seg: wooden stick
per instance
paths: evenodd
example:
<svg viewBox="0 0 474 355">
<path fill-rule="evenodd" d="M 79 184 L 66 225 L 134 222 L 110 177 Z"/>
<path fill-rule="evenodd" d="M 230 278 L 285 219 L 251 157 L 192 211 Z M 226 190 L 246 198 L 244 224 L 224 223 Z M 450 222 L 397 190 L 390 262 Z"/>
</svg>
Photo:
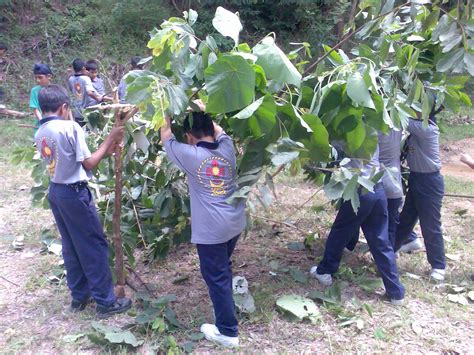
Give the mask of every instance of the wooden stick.
<svg viewBox="0 0 474 355">
<path fill-rule="evenodd" d="M 36 126 L 27 124 L 17 124 L 17 127 L 26 128 L 31 128 L 35 129 L 39 127 Z"/>
<path fill-rule="evenodd" d="M 134 108 L 135 106 L 136 105 L 126 104 L 114 103 L 112 104 L 100 104 L 87 107 L 87 109 L 102 110 L 115 109 L 130 108 Z"/>
<path fill-rule="evenodd" d="M 114 159 L 115 163 L 115 192 L 113 218 L 113 236 L 115 251 L 115 268 L 117 280 L 117 284 L 115 289 L 117 297 L 125 297 L 125 291 L 124 287 L 126 283 L 124 268 L 123 248 L 120 230 L 121 218 L 123 179 L 122 148 L 119 144 L 116 146 Z M 124 111 L 120 108 L 116 109 L 115 114 L 115 127 L 123 127 L 129 119 L 139 110 L 135 107 L 128 111 Z"/>
<path fill-rule="evenodd" d="M 8 109 L 5 107 L 0 107 L 0 115 L 4 115 L 16 117 L 20 117 L 20 118 L 24 117 L 29 116 L 29 113 L 22 112 L 9 109 Z"/>
</svg>

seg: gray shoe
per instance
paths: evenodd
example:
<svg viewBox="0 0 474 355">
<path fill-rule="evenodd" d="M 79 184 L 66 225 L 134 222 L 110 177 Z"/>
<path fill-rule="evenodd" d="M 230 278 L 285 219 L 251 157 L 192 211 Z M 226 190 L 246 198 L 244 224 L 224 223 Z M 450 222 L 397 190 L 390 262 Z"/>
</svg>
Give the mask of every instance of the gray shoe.
<svg viewBox="0 0 474 355">
<path fill-rule="evenodd" d="M 398 251 L 399 252 L 403 253 L 407 253 L 422 249 L 423 247 L 423 245 L 419 238 L 416 239 L 406 244 L 402 245 Z"/>
<path fill-rule="evenodd" d="M 432 269 L 432 271 L 430 275 L 431 278 L 437 281 L 444 281 L 445 277 L 445 270 L 443 269 Z"/>
<path fill-rule="evenodd" d="M 313 266 L 310 270 L 310 274 L 322 284 L 322 285 L 329 286 L 331 285 L 333 281 L 332 278 L 331 274 L 318 274 L 317 271 L 317 266 Z"/>
</svg>

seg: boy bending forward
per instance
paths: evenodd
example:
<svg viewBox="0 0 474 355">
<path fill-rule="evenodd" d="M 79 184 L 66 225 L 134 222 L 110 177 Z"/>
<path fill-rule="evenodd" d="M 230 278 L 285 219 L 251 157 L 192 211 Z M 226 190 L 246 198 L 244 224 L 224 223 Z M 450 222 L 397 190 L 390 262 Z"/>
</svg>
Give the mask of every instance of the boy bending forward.
<svg viewBox="0 0 474 355">
<path fill-rule="evenodd" d="M 171 131 L 170 118 L 167 118 L 167 125 L 161 129 L 161 138 L 169 159 L 178 165 L 186 174 L 189 187 L 191 204 L 191 215 L 192 243 L 196 244 L 200 262 L 201 273 L 208 287 L 215 314 L 215 324 L 202 324 L 201 329 L 207 339 L 228 347 L 235 347 L 239 346 L 238 335 L 238 326 L 234 306 L 232 286 L 231 256 L 238 239 L 246 224 L 244 204 L 234 205 L 229 204 L 225 201 L 236 190 L 236 160 L 234 147 L 231 138 L 224 133 L 221 127 L 213 123 L 212 118 L 208 114 L 201 112 L 193 112 L 192 117 L 192 125 L 187 117 L 184 123 L 184 130 L 188 144 L 177 142 Z"/>
<path fill-rule="evenodd" d="M 67 282 L 72 294 L 71 311 L 76 312 L 85 309 L 91 296 L 95 299 L 98 318 L 104 318 L 116 313 L 123 313 L 131 307 L 131 300 L 127 298 L 117 298 L 114 293 L 111 273 L 108 264 L 108 245 L 97 214 L 95 205 L 87 185 L 91 175 L 90 171 L 122 141 L 124 128 L 114 128 L 97 151 L 91 153 L 86 144 L 83 130 L 78 123 L 67 119 L 69 115 L 70 103 L 67 92 L 62 86 L 52 85 L 43 88 L 39 91 L 38 100 L 43 116 L 40 122 L 40 127 L 35 137 L 38 150 L 46 164 L 50 180 L 48 199 L 62 239 L 62 250 L 67 276 Z"/>
</svg>

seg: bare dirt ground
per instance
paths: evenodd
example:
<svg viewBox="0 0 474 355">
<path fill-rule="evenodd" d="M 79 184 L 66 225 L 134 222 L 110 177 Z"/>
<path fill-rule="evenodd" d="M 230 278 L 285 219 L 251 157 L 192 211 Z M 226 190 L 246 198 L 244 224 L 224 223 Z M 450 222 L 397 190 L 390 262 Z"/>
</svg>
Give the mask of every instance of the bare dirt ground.
<svg viewBox="0 0 474 355">
<path fill-rule="evenodd" d="M 465 139 L 450 143 L 441 147 L 442 151 L 443 161 L 442 174 L 458 178 L 474 180 L 474 175 L 473 170 L 464 164 L 460 160 L 461 154 L 465 153 L 470 155 L 474 157 L 474 139 L 470 138 Z"/>
<path fill-rule="evenodd" d="M 252 232 L 240 241 L 234 255 L 234 274 L 247 277 L 258 311 L 240 318 L 242 353 L 335 353 L 348 352 L 393 353 L 472 353 L 474 346 L 474 304 L 470 301 L 465 305 L 448 301 L 450 285 L 461 287 L 463 296 L 474 287 L 470 277 L 474 270 L 474 200 L 446 199 L 442 213 L 448 263 L 448 274 L 445 286 L 429 283 L 426 273 L 429 269 L 424 251 L 399 258 L 399 268 L 408 293 L 406 305 L 398 309 L 380 298 L 382 290 L 364 291 L 359 282 L 361 276 L 375 277 L 374 265 L 362 239 L 355 253 L 345 256 L 337 278 L 348 283 L 342 290 L 342 302 L 339 309 L 318 303 L 321 317 L 315 324 L 289 321 L 276 310 L 275 301 L 280 295 L 293 294 L 306 296 L 312 291 L 325 289 L 315 281 L 309 279 L 304 283 L 296 281 L 290 272 L 275 269 L 275 263 L 305 273 L 320 259 L 324 246 L 325 230 L 330 227 L 335 212 L 321 193 L 302 207 L 302 205 L 316 190 L 314 186 L 292 177 L 281 176 L 276 183 L 278 200 L 268 211 L 258 210 L 255 214 L 268 220 L 255 218 Z M 91 323 L 94 319 L 93 306 L 79 314 L 69 314 L 66 309 L 70 301 L 65 282 L 51 283 L 48 279 L 58 267 L 60 258 L 53 254 L 42 254 L 39 235 L 42 228 L 54 226 L 50 212 L 31 207 L 29 189 L 32 184 L 27 168 L 13 168 L 9 163 L 0 160 L 0 335 L 0 352 L 30 354 L 138 352 L 144 354 L 153 353 L 162 340 L 158 334 L 139 335 L 146 343 L 139 349 L 93 345 L 83 334 L 92 332 Z M 139 255 L 137 272 L 144 281 L 154 285 L 158 295 L 175 294 L 178 300 L 171 305 L 187 329 L 172 333 L 180 344 L 186 341 L 191 333 L 196 333 L 202 321 L 212 321 L 212 310 L 205 285 L 200 276 L 198 259 L 193 245 L 185 245 L 175 249 L 166 260 L 145 265 Z M 321 235 L 316 240 L 312 250 L 290 250 L 288 242 L 301 242 L 306 234 L 320 230 Z M 456 161 L 457 148 L 474 147 L 474 139 L 454 143 L 443 157 L 448 164 Z M 197 353 L 222 353 L 223 349 L 201 340 L 195 349 Z M 133 321 L 134 312 L 102 321 L 109 325 L 124 325 Z M 25 248 L 19 251 L 12 249 L 11 242 L 19 236 L 25 236 Z M 294 223 L 298 229 L 276 224 L 267 219 Z M 357 323 L 343 326 L 346 319 L 361 320 Z M 188 278 L 180 284 L 172 283 L 183 275 Z M 69 335 L 79 335 L 76 340 Z"/>
</svg>

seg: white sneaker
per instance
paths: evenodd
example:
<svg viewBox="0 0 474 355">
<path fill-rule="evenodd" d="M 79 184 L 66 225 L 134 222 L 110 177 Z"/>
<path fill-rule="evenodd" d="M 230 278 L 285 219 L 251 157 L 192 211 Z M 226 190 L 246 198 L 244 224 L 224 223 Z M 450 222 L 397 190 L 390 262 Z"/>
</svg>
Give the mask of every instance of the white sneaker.
<svg viewBox="0 0 474 355">
<path fill-rule="evenodd" d="M 205 336 L 207 340 L 215 342 L 228 348 L 234 348 L 239 347 L 239 337 L 231 337 L 221 334 L 218 329 L 214 324 L 202 324 L 200 330 Z"/>
<path fill-rule="evenodd" d="M 395 306 L 399 307 L 404 305 L 404 299 L 390 299 L 390 303 Z"/>
<path fill-rule="evenodd" d="M 333 281 L 332 278 L 331 274 L 318 274 L 317 271 L 317 266 L 313 266 L 310 270 L 310 274 L 316 279 L 323 285 L 327 286 L 331 285 Z"/>
<path fill-rule="evenodd" d="M 422 249 L 423 247 L 423 245 L 419 238 L 416 239 L 406 244 L 402 245 L 398 251 L 399 252 L 406 253 Z"/>
<path fill-rule="evenodd" d="M 445 275 L 445 270 L 443 269 L 432 269 L 432 271 L 430 275 L 430 277 L 437 281 L 444 281 Z"/>
</svg>

